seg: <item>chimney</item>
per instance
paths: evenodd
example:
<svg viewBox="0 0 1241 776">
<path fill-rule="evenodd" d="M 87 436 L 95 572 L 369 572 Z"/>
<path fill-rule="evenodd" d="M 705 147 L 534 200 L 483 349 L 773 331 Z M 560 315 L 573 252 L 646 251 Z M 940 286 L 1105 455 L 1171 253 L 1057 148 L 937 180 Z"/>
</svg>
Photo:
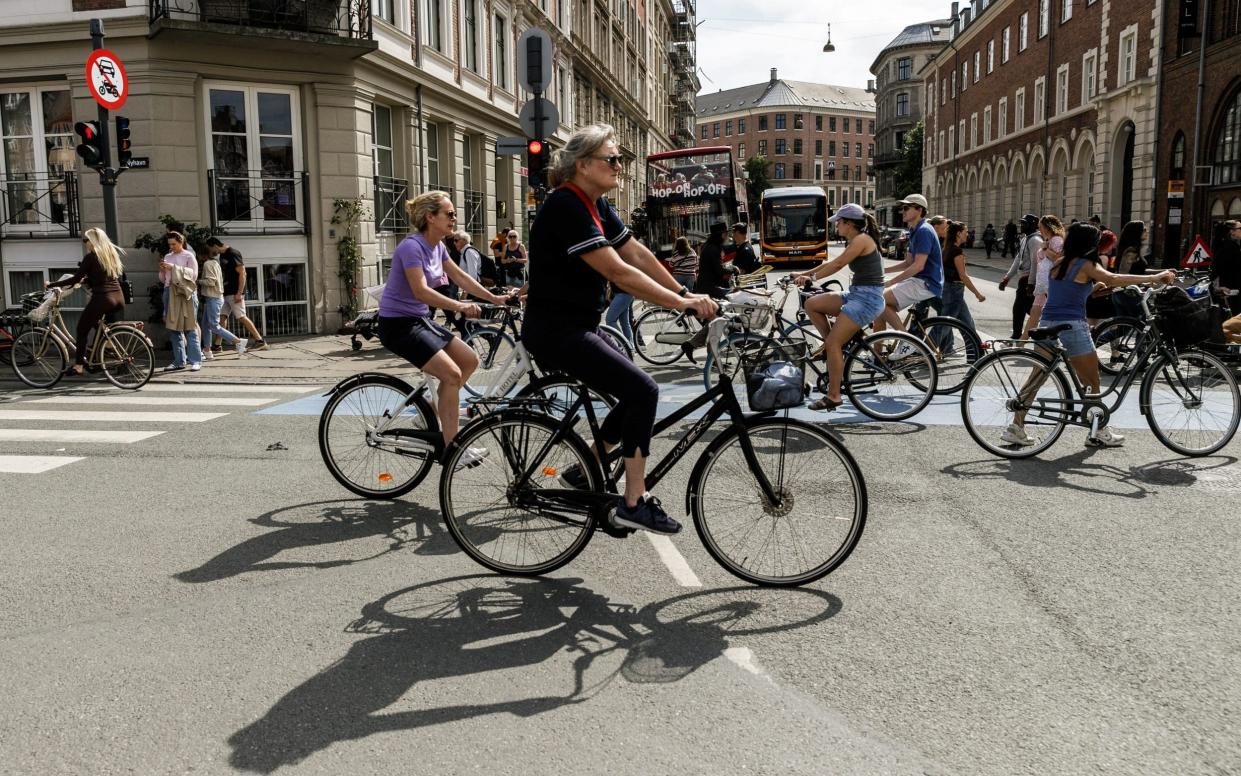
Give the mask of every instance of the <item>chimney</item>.
<svg viewBox="0 0 1241 776">
<path fill-rule="evenodd" d="M 954 37 L 959 31 L 959 2 L 954 1 L 951 6 L 951 20 Z"/>
<path fill-rule="evenodd" d="M 770 84 L 774 84 L 778 81 L 777 74 L 777 68 L 773 67 L 770 70 Z"/>
</svg>

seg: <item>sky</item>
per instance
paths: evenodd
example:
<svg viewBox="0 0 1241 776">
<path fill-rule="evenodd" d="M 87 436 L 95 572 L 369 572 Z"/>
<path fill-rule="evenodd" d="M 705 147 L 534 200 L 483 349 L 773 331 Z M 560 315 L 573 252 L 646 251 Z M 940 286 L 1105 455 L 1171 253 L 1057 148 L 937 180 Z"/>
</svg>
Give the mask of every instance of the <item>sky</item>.
<svg viewBox="0 0 1241 776">
<path fill-rule="evenodd" d="M 697 0 L 696 9 L 698 25 L 697 56 L 703 93 L 768 81 L 770 68 L 776 67 L 780 78 L 865 88 L 871 76 L 868 69 L 879 52 L 909 24 L 949 16 L 951 0 L 743 0 Z M 822 53 L 830 22 L 835 53 Z"/>
</svg>

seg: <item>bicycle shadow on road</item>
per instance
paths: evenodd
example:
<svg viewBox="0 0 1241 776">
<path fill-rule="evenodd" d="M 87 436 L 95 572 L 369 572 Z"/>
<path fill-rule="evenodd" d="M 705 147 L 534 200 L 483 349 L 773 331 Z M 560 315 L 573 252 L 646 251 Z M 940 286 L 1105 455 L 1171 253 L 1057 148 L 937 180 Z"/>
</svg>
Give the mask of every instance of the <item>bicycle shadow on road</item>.
<svg viewBox="0 0 1241 776">
<path fill-rule="evenodd" d="M 251 572 L 304 568 L 326 569 L 362 562 L 411 546 L 416 555 L 441 555 L 458 552 L 457 547 L 441 524 L 439 514 L 421 505 L 401 500 L 329 500 L 282 507 L 250 519 L 253 524 L 277 529 L 250 538 L 222 552 L 196 568 L 174 574 L 174 578 L 187 583 L 213 582 Z M 370 555 L 320 561 L 280 560 L 280 555 L 303 549 L 384 537 L 388 539 L 387 547 Z"/>
<path fill-rule="evenodd" d="M 989 458 L 981 460 L 952 464 L 942 468 L 942 472 L 956 479 L 1001 478 L 1013 483 L 1035 487 L 1067 488 L 1090 494 L 1141 499 L 1158 492 L 1160 487 L 1188 487 L 1197 482 L 1197 474 L 1235 463 L 1237 459 L 1230 456 L 1216 456 L 1191 460 L 1179 457 L 1143 465 L 1126 467 L 1107 464 L 1088 463 L 1086 459 L 1105 450 L 1085 448 L 1067 456 L 1052 460 L 1031 459 L 1015 460 Z M 1099 487 L 1092 487 L 1082 482 L 1093 479 L 1101 483 Z M 1115 488 L 1105 487 L 1109 483 L 1119 487 Z"/>
<path fill-rule="evenodd" d="M 340 659 L 281 698 L 264 715 L 229 738 L 232 767 L 262 774 L 300 762 L 338 742 L 361 739 L 377 733 L 410 730 L 498 713 L 524 718 L 590 700 L 620 678 L 632 683 L 675 683 L 722 655 L 733 637 L 791 630 L 822 622 L 841 611 L 841 601 L 831 594 L 805 588 L 774 590 L 744 587 L 696 592 L 673 597 L 641 608 L 615 603 L 582 584 L 582 579 L 525 579 L 480 575 L 439 580 L 399 590 L 367 605 L 346 631 L 365 635 Z M 423 682 L 523 668 L 509 683 L 497 678 L 487 683 L 498 693 L 548 681 L 529 669 L 566 652 L 574 654 L 571 677 L 552 680 L 564 686 L 558 691 L 505 700 L 384 712 L 390 706 L 408 709 L 419 700 L 404 697 Z M 620 667 L 591 667 L 608 654 Z"/>
</svg>

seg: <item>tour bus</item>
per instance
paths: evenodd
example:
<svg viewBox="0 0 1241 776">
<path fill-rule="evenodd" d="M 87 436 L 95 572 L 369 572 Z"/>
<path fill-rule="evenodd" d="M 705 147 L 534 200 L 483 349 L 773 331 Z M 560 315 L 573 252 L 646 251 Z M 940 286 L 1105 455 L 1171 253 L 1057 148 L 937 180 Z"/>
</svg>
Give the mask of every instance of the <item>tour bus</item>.
<svg viewBox="0 0 1241 776">
<path fill-rule="evenodd" d="M 727 224 L 730 230 L 733 223 L 747 221 L 745 183 L 729 146 L 674 150 L 647 156 L 647 187 L 645 208 L 647 244 L 661 260 L 666 260 L 672 253 L 676 238 L 686 236 L 693 246 L 706 240 L 712 223 L 719 222 Z"/>
<path fill-rule="evenodd" d="M 827 258 L 828 236 L 828 220 L 831 210 L 824 190 L 816 186 L 775 188 L 766 190 L 761 194 L 759 222 L 761 257 L 762 263 L 775 265 L 821 261 Z"/>
</svg>

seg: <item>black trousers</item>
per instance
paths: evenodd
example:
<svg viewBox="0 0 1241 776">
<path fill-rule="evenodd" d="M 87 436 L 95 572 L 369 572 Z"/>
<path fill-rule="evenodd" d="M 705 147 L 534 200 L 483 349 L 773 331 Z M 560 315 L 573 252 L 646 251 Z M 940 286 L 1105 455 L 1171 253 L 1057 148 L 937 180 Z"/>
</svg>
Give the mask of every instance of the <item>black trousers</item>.
<svg viewBox="0 0 1241 776">
<path fill-rule="evenodd" d="M 1031 309 L 1034 300 L 1033 287 L 1028 276 L 1019 279 L 1017 286 L 1015 299 L 1012 307 L 1013 325 L 1012 339 L 1019 339 L 1022 335 L 1025 320 Z"/>
<path fill-rule="evenodd" d="M 76 338 L 75 364 L 85 364 L 89 333 L 108 313 L 125 308 L 122 294 L 118 291 L 110 293 L 93 293 L 78 321 L 75 334 Z"/>
</svg>

